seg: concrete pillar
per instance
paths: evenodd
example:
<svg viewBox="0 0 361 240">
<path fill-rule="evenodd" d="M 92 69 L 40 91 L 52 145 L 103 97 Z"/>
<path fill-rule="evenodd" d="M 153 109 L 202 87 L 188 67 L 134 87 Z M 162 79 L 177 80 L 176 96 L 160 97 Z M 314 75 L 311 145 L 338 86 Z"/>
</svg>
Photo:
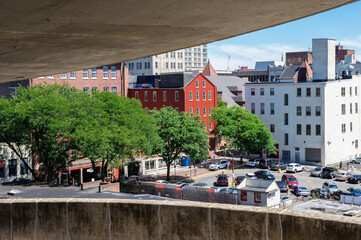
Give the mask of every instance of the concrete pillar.
<svg viewBox="0 0 361 240">
<path fill-rule="evenodd" d="M 83 169 L 80 169 L 80 184 L 83 184 Z"/>
</svg>

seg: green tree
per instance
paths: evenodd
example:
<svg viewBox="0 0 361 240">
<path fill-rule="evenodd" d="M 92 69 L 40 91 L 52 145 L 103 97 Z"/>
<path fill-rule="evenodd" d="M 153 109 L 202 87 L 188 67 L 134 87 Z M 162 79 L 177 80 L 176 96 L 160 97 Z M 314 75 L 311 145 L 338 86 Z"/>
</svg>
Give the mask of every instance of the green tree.
<svg viewBox="0 0 361 240">
<path fill-rule="evenodd" d="M 227 102 L 223 101 L 220 95 L 219 97 L 218 95 L 217 100 L 217 107 L 220 108 L 227 108 Z"/>
<path fill-rule="evenodd" d="M 158 132 L 160 139 L 160 143 L 156 151 L 163 159 L 166 163 L 167 167 L 167 180 L 170 181 L 170 166 L 178 158 L 179 154 L 183 152 L 190 155 L 190 158 L 197 159 L 201 159 L 207 157 L 208 145 L 208 132 L 203 129 L 202 123 L 199 119 L 199 116 L 183 112 L 179 113 L 171 107 L 166 107 L 156 111 L 150 111 L 154 117 L 159 128 Z"/>
<path fill-rule="evenodd" d="M 224 139 L 229 142 L 230 146 L 236 149 L 240 154 L 242 160 L 242 154 L 246 151 L 253 153 L 258 153 L 265 149 L 269 153 L 273 153 L 276 149 L 274 145 L 275 143 L 270 132 L 269 131 L 256 115 L 250 113 L 246 110 L 238 106 L 234 106 L 229 108 L 219 108 L 215 109 L 212 115 L 213 122 L 217 123 L 215 132 L 218 138 Z"/>
</svg>

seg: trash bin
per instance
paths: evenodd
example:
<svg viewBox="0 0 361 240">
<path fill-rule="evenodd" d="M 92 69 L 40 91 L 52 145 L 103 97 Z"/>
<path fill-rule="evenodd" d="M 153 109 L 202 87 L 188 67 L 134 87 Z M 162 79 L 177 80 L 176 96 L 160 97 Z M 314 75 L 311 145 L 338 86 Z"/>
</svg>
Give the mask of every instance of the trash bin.
<svg viewBox="0 0 361 240">
<path fill-rule="evenodd" d="M 189 156 L 183 156 L 181 159 L 181 166 L 189 166 Z"/>
</svg>

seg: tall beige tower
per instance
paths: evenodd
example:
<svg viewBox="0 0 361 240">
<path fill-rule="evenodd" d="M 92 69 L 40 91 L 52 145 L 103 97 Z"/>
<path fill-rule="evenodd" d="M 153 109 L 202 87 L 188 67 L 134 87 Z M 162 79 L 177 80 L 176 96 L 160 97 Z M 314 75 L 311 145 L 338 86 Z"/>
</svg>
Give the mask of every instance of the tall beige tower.
<svg viewBox="0 0 361 240">
<path fill-rule="evenodd" d="M 312 51 L 313 61 L 312 65 L 313 73 L 313 80 L 316 81 L 335 80 L 335 39 L 327 39 L 321 38 L 319 39 L 312 39 Z"/>
</svg>

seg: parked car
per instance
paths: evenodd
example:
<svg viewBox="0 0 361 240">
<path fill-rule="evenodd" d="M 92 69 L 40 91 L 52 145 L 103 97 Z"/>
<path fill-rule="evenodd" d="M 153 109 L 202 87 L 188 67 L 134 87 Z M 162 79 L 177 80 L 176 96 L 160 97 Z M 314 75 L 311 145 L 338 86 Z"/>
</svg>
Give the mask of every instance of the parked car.
<svg viewBox="0 0 361 240">
<path fill-rule="evenodd" d="M 332 182 L 327 182 L 327 181 L 323 183 L 322 188 L 329 192 L 331 195 L 337 191 L 339 190 L 339 189 L 336 184 Z"/>
<path fill-rule="evenodd" d="M 361 189 L 349 188 L 348 187 L 347 191 L 352 192 L 350 193 L 354 196 L 360 197 L 361 195 Z"/>
<path fill-rule="evenodd" d="M 157 180 L 154 182 L 158 183 L 167 184 L 168 182 L 164 180 Z"/>
<path fill-rule="evenodd" d="M 341 181 L 346 181 L 347 178 L 351 176 L 351 174 L 345 171 L 338 171 L 338 172 L 335 177 L 336 180 Z"/>
<path fill-rule="evenodd" d="M 288 192 L 289 189 L 286 183 L 282 181 L 277 181 L 278 187 L 279 187 L 281 192 Z"/>
<path fill-rule="evenodd" d="M 287 164 L 286 172 L 292 172 L 294 173 L 303 171 L 304 169 L 300 164 L 296 163 L 289 163 L 291 164 Z"/>
<path fill-rule="evenodd" d="M 324 189 L 317 188 L 312 190 L 311 189 L 310 193 L 312 197 L 321 198 L 327 199 L 330 198 L 330 194 Z"/>
<path fill-rule="evenodd" d="M 257 179 L 257 176 L 253 173 L 246 173 L 246 178 L 251 179 Z"/>
<path fill-rule="evenodd" d="M 253 174 L 255 174 L 257 178 L 259 178 L 267 180 L 273 180 L 275 179 L 274 175 L 273 175 L 268 171 L 264 170 L 260 170 L 258 171 L 257 171 Z"/>
<path fill-rule="evenodd" d="M 237 190 L 229 188 L 222 188 L 224 189 L 220 189 L 219 192 L 226 193 L 230 194 L 237 195 L 238 191 L 237 193 Z"/>
<path fill-rule="evenodd" d="M 356 158 L 352 160 L 352 163 L 356 164 L 355 163 L 361 164 L 361 158 Z"/>
<path fill-rule="evenodd" d="M 340 200 L 342 194 L 343 195 L 352 195 L 352 193 L 348 191 L 345 191 L 340 190 L 336 191 L 333 195 L 333 198 L 336 200 Z"/>
<path fill-rule="evenodd" d="M 228 176 L 225 174 L 219 174 L 217 177 L 217 179 L 215 183 L 214 182 L 214 186 L 228 186 L 229 182 L 228 181 Z"/>
<path fill-rule="evenodd" d="M 286 201 L 290 199 L 289 196 L 282 196 L 281 194 L 280 199 L 282 201 Z"/>
<path fill-rule="evenodd" d="M 209 186 L 205 183 L 195 183 L 193 184 L 192 185 L 192 186 L 201 187 L 207 187 Z"/>
<path fill-rule="evenodd" d="M 311 173 L 310 176 L 319 177 L 321 177 L 321 174 L 323 170 L 323 168 L 319 167 L 315 168 Z"/>
<path fill-rule="evenodd" d="M 277 162 L 278 164 L 278 160 L 274 159 L 261 159 L 259 163 L 259 167 L 262 168 L 267 169 L 265 168 L 269 168 L 269 166 L 273 163 Z"/>
<path fill-rule="evenodd" d="M 228 160 L 222 160 L 214 164 L 209 165 L 209 170 L 216 170 L 223 169 L 227 168 L 227 166 L 229 162 Z"/>
<path fill-rule="evenodd" d="M 209 187 L 209 189 L 215 189 L 215 192 L 219 192 L 221 190 L 219 189 L 215 186 L 211 186 L 213 187 Z"/>
<path fill-rule="evenodd" d="M 361 182 L 361 175 L 352 175 L 348 177 L 347 177 L 346 181 L 349 183 L 355 183 L 357 184 Z"/>
<path fill-rule="evenodd" d="M 235 184 L 238 185 L 247 177 L 243 176 L 237 176 L 235 179 Z"/>
<path fill-rule="evenodd" d="M 303 186 L 299 186 L 295 192 L 295 195 L 300 196 L 306 196 L 306 197 L 310 195 L 310 194 L 309 190 L 305 187 Z"/>
<path fill-rule="evenodd" d="M 334 178 L 337 173 L 337 169 L 333 167 L 324 167 L 321 173 L 321 177 L 324 178 L 330 178 L 330 179 Z"/>
<path fill-rule="evenodd" d="M 296 186 L 298 186 L 298 181 L 293 175 L 289 174 L 284 174 L 281 179 L 281 181 L 285 182 L 288 186 L 288 187 L 292 187 L 292 188 Z"/>
<path fill-rule="evenodd" d="M 277 169 L 285 170 L 286 168 L 286 164 L 283 162 L 278 162 L 280 163 L 276 162 L 278 163 L 273 162 L 269 167 L 269 169 L 274 170 L 279 170 Z"/>
<path fill-rule="evenodd" d="M 252 159 L 248 160 L 248 163 L 247 161 L 246 166 L 253 167 L 257 167 L 258 166 L 261 159 L 257 158 L 258 159 Z"/>
</svg>

